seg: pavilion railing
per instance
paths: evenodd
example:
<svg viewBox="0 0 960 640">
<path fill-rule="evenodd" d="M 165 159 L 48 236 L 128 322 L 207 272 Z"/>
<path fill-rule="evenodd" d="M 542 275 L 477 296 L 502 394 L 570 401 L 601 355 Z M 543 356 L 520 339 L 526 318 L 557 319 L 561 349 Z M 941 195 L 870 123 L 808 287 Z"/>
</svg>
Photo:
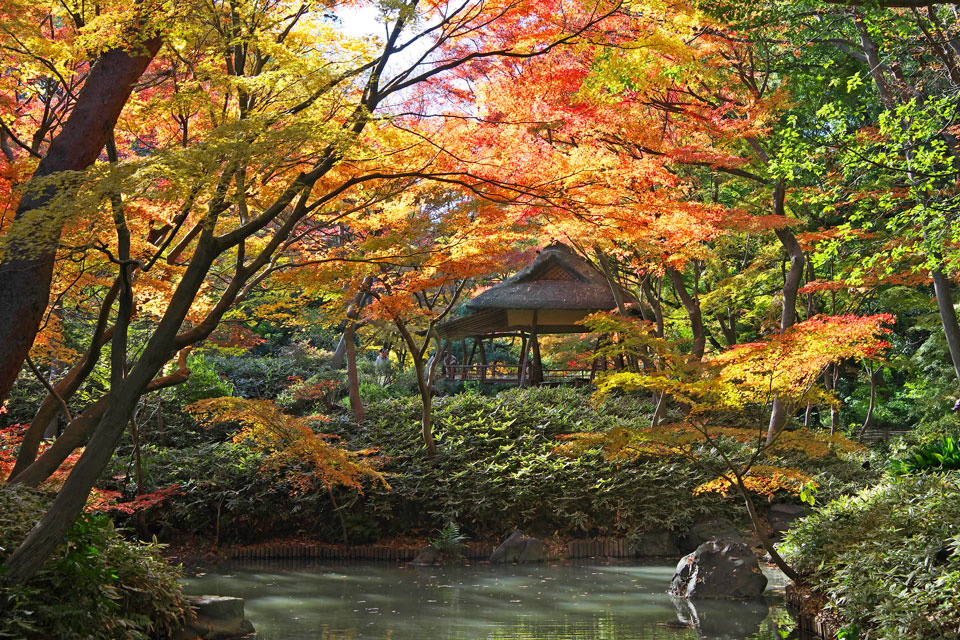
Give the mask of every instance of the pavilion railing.
<svg viewBox="0 0 960 640">
<path fill-rule="evenodd" d="M 457 364 L 455 365 L 442 365 L 442 371 L 441 375 L 445 380 L 454 381 L 510 382 L 519 382 L 521 370 L 521 366 L 516 364 Z M 543 368 L 543 382 L 556 382 L 586 380 L 591 378 L 591 369 L 565 368 L 548 369 Z M 528 364 L 527 378 L 529 381 L 532 371 Z"/>
</svg>

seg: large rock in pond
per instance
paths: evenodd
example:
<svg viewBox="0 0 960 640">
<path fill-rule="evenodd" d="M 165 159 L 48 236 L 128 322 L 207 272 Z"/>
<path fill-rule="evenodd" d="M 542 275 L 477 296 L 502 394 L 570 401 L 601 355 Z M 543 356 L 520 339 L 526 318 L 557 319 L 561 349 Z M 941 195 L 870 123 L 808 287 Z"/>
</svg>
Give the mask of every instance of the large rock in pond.
<svg viewBox="0 0 960 640">
<path fill-rule="evenodd" d="M 662 531 L 643 534 L 634 541 L 634 551 L 637 556 L 642 557 L 650 557 L 675 556 L 680 555 L 680 551 L 676 537 L 670 531 Z"/>
<path fill-rule="evenodd" d="M 743 538 L 737 528 L 729 521 L 725 519 L 715 519 L 696 522 L 681 539 L 681 551 L 685 553 L 691 553 L 707 541 L 726 542 L 743 542 Z"/>
<path fill-rule="evenodd" d="M 693 552 L 682 558 L 678 564 L 669 589 L 670 594 L 686 598 L 727 598 L 748 599 L 760 597 L 766 587 L 767 579 L 760 569 L 756 557 L 747 545 L 741 542 L 720 542 L 710 541 L 702 544 Z"/>
<path fill-rule="evenodd" d="M 182 629 L 171 636 L 173 640 L 185 640 L 199 638 L 206 640 L 223 640 L 246 637 L 254 633 L 254 627 L 244 616 L 244 600 L 240 598 L 223 596 L 203 595 L 190 598 L 193 614 Z"/>
<path fill-rule="evenodd" d="M 519 531 L 514 531 L 509 537 L 494 550 L 489 559 L 490 563 L 525 563 L 542 562 L 545 558 L 545 545 L 540 539 L 526 537 Z"/>
<path fill-rule="evenodd" d="M 770 506 L 768 513 L 768 521 L 772 530 L 775 534 L 781 535 L 785 533 L 799 520 L 809 514 L 810 510 L 807 506 L 788 503 L 776 503 Z"/>
<path fill-rule="evenodd" d="M 412 562 L 414 565 L 423 566 L 428 566 L 440 563 L 443 556 L 441 551 L 433 545 L 427 545 L 419 550 Z"/>
</svg>

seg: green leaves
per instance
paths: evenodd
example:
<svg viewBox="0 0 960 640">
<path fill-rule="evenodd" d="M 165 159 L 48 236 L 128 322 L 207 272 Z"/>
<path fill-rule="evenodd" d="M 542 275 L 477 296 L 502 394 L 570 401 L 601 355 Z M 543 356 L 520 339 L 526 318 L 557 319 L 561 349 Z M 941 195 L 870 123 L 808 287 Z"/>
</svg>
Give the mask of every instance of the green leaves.
<svg viewBox="0 0 960 640">
<path fill-rule="evenodd" d="M 168 634 L 186 614 L 187 606 L 177 579 L 178 571 L 159 556 L 157 544 L 132 543 L 125 540 L 106 516 L 85 514 L 75 523 L 68 534 L 67 542 L 30 582 L 17 586 L 0 585 L 0 638 L 47 637 L 99 640 L 142 640 Z M 4 516 L 4 527 L 0 527 L 0 562 L 7 555 L 3 548 L 12 549 L 21 536 L 42 514 L 48 501 L 45 495 L 14 485 L 0 485 L 0 511 Z"/>
<path fill-rule="evenodd" d="M 908 475 L 883 480 L 880 484 L 853 497 L 842 498 L 825 505 L 805 519 L 789 533 L 782 550 L 804 577 L 805 582 L 830 600 L 841 625 L 849 630 L 847 637 L 894 638 L 901 640 L 920 640 L 954 636 L 960 622 L 960 558 L 952 544 L 960 534 L 960 475 L 956 470 L 936 474 Z"/>
<path fill-rule="evenodd" d="M 936 441 L 914 447 L 905 458 L 891 460 L 889 470 L 892 475 L 899 476 L 910 474 L 937 473 L 960 469 L 960 444 L 948 435 Z"/>
</svg>

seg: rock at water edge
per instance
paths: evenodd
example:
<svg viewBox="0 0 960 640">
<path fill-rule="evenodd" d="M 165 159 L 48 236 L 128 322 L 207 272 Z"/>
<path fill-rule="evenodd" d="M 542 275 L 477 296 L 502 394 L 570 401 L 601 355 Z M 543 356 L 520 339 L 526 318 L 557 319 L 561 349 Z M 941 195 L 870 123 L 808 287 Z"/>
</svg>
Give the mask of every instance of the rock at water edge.
<svg viewBox="0 0 960 640">
<path fill-rule="evenodd" d="M 756 557 L 747 545 L 741 542 L 720 543 L 711 541 L 702 544 L 693 552 L 680 560 L 670 586 L 669 592 L 674 595 L 686 598 L 725 598 L 748 599 L 760 597 L 766 587 L 767 579 L 760 569 Z"/>
</svg>

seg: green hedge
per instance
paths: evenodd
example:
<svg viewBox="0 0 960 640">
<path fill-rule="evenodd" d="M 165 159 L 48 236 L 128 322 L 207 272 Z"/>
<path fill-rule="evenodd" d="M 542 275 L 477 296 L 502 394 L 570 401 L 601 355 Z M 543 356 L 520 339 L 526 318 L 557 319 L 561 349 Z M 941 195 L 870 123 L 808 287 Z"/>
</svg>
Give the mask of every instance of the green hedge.
<svg viewBox="0 0 960 640">
<path fill-rule="evenodd" d="M 833 501 L 806 519 L 788 535 L 783 549 L 788 559 L 802 574 L 807 583 L 827 596 L 843 623 L 845 638 L 922 640 L 957 638 L 960 629 L 960 472 L 952 471 L 941 474 L 905 476 L 887 479 L 855 496 Z"/>
<path fill-rule="evenodd" d="M 165 636 L 185 615 L 187 605 L 178 582 L 178 572 L 160 557 L 155 545 L 128 542 L 114 528 L 112 521 L 107 516 L 84 514 L 71 528 L 67 540 L 54 557 L 27 584 L 16 586 L 0 585 L 0 638 L 13 638 L 73 640 L 141 640 Z M 43 494 L 16 486 L 0 485 L 0 512 L 3 522 L 0 532 L 0 565 L 44 512 L 51 499 Z"/>
<path fill-rule="evenodd" d="M 427 460 L 420 436 L 420 398 L 389 398 L 366 404 L 367 419 L 357 426 L 346 414 L 317 425 L 351 449 L 378 448 L 392 491 L 370 486 L 363 494 L 336 488 L 332 499 L 325 491 L 300 494 L 286 480 L 295 469 L 263 469 L 261 456 L 244 443 L 220 442 L 175 449 L 148 448 L 143 456 L 150 490 L 177 484 L 183 492 L 150 511 L 153 530 L 166 537 L 189 532 L 222 542 L 245 541 L 288 535 L 307 535 L 335 542 L 342 542 L 344 525 L 349 543 L 362 544 L 393 536 L 426 535 L 453 521 L 470 537 L 498 537 L 515 527 L 570 536 L 632 535 L 657 530 L 683 531 L 696 520 L 719 516 L 741 521 L 744 509 L 738 498 L 711 494 L 693 495 L 693 489 L 710 478 L 700 466 L 680 457 L 649 457 L 626 461 L 608 461 L 598 448 L 571 459 L 554 451 L 565 434 L 648 424 L 650 407 L 638 398 L 614 397 L 600 407 L 592 406 L 588 391 L 568 388 L 511 389 L 490 397 L 475 391 L 434 399 L 434 431 L 439 453 Z M 858 462 L 832 457 L 812 463 L 824 499 L 861 488 L 867 475 Z"/>
<path fill-rule="evenodd" d="M 392 491 L 373 491 L 366 497 L 364 513 L 372 526 L 391 534 L 429 532 L 452 520 L 472 535 L 499 535 L 516 527 L 575 535 L 619 535 L 666 529 L 681 530 L 703 516 L 739 514 L 739 504 L 710 495 L 692 497 L 692 489 L 708 479 L 704 471 L 679 457 L 616 462 L 606 460 L 599 449 L 571 459 L 555 452 L 561 435 L 584 431 L 603 431 L 616 426 L 642 424 L 648 420 L 648 407 L 635 399 L 617 398 L 600 408 L 593 407 L 586 392 L 569 388 L 510 389 L 492 397 L 470 392 L 435 400 L 434 418 L 438 453 L 434 460 L 425 459 L 419 428 L 420 404 L 417 398 L 387 400 L 368 406 L 368 419 L 359 433 L 345 426 L 338 432 L 351 447 L 378 446 L 389 459 L 384 470 L 391 474 Z"/>
</svg>

